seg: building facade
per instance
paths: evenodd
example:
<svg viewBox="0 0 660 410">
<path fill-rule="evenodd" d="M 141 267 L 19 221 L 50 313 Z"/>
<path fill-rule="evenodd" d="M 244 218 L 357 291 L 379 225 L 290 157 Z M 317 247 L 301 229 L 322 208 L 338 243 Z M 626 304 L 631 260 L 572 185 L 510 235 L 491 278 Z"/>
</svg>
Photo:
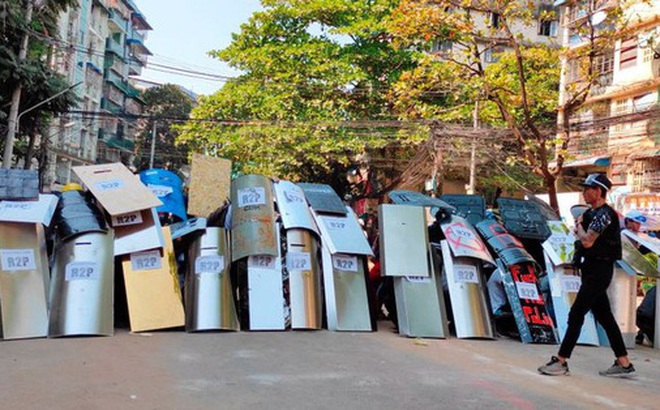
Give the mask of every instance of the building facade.
<svg viewBox="0 0 660 410">
<path fill-rule="evenodd" d="M 130 76 L 139 75 L 147 62 L 147 57 L 151 54 L 145 45 L 146 34 L 151 28 L 133 0 L 78 0 L 78 7 L 69 9 L 59 16 L 59 40 L 54 48 L 51 64 L 73 84 L 80 84 L 74 88 L 79 100 L 79 106 L 70 113 L 61 116 L 53 122 L 46 142 L 48 146 L 48 171 L 43 181 L 46 186 L 56 183 L 63 184 L 75 179 L 70 167 L 78 165 L 121 161 L 127 164 L 132 162 L 137 121 L 143 104 L 139 97 L 139 91 L 130 84 Z"/>
<path fill-rule="evenodd" d="M 660 0 L 629 2 L 620 2 L 616 0 L 589 0 L 560 2 L 561 10 L 561 39 L 567 51 L 562 61 L 560 107 L 569 97 L 566 90 L 575 90 L 585 83 L 584 64 L 577 58 L 572 57 L 580 47 L 587 47 L 588 42 L 580 28 L 584 28 L 586 23 L 591 23 L 597 35 L 606 31 L 612 32 L 607 16 L 621 6 L 622 22 L 613 33 L 605 47 L 600 47 L 594 66 L 595 79 L 583 106 L 576 112 L 569 115 L 571 127 L 571 140 L 568 151 L 569 156 L 562 172 L 562 190 L 575 190 L 575 182 L 591 172 L 606 172 L 615 186 L 624 186 L 632 192 L 650 192 L 660 190 L 660 114 L 658 92 L 660 85 Z"/>
</svg>

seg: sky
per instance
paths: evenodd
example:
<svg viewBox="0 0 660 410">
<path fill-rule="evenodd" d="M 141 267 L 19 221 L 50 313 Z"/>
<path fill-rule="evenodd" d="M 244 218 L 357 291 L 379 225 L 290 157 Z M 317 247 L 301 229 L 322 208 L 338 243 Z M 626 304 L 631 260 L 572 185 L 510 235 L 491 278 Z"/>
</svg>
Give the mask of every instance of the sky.
<svg viewBox="0 0 660 410">
<path fill-rule="evenodd" d="M 232 34 L 240 32 L 240 25 L 248 21 L 253 12 L 261 9 L 260 0 L 133 0 L 153 29 L 148 34 L 145 44 L 154 55 L 149 58 L 150 62 L 182 69 L 224 76 L 235 76 L 239 73 L 218 60 L 207 56 L 208 51 L 221 49 L 231 44 Z M 163 67 L 147 66 L 140 78 L 160 83 L 171 83 L 183 86 L 198 94 L 211 94 L 221 88 L 223 83 L 217 80 L 209 80 L 161 72 Z"/>
</svg>

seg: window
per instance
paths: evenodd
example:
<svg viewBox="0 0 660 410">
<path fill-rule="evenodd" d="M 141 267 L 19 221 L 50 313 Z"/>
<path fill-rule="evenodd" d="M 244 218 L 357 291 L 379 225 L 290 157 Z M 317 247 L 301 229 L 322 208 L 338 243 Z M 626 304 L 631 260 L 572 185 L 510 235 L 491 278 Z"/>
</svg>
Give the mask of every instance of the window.
<svg viewBox="0 0 660 410">
<path fill-rule="evenodd" d="M 539 23 L 538 34 L 542 36 L 557 37 L 558 22 L 555 20 L 540 20 Z"/>
<path fill-rule="evenodd" d="M 567 62 L 566 68 L 566 81 L 570 83 L 578 81 L 580 78 L 580 65 L 578 59 L 572 59 Z"/>
<path fill-rule="evenodd" d="M 451 52 L 453 47 L 453 42 L 451 41 L 444 41 L 434 40 L 431 46 L 431 52 L 434 53 L 442 53 Z"/>
<path fill-rule="evenodd" d="M 603 55 L 596 57 L 594 61 L 594 70 L 602 75 L 606 75 L 612 72 L 614 67 L 614 55 L 612 51 L 605 51 Z"/>
<path fill-rule="evenodd" d="M 499 47 L 489 47 L 483 51 L 483 59 L 485 63 L 494 63 L 498 61 L 499 59 L 499 54 L 503 52 L 503 50 Z"/>
<path fill-rule="evenodd" d="M 653 106 L 656 102 L 656 97 L 655 93 L 647 93 L 642 95 L 634 97 L 632 100 L 632 112 L 640 112 L 645 110 Z"/>
<path fill-rule="evenodd" d="M 489 21 L 488 25 L 493 28 L 499 28 L 500 24 L 500 21 L 501 17 L 499 13 L 494 12 L 490 12 L 488 17 Z"/>
<path fill-rule="evenodd" d="M 620 69 L 623 69 L 636 66 L 637 62 L 637 52 L 638 48 L 637 43 L 637 39 L 638 38 L 634 37 L 627 40 L 622 41 L 620 49 Z"/>
</svg>

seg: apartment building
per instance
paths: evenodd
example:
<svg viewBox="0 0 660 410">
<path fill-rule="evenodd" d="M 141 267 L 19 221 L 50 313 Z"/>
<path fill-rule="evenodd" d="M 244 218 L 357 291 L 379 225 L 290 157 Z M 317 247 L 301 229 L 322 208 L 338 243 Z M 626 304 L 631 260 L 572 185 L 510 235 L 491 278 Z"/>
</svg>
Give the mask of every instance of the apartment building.
<svg viewBox="0 0 660 410">
<path fill-rule="evenodd" d="M 511 23 L 511 30 L 522 37 L 528 44 L 544 44 L 550 46 L 559 46 L 559 16 L 548 18 L 551 13 L 555 8 L 551 0 L 533 0 L 535 21 L 531 23 L 520 20 Z M 480 30 L 484 33 L 484 37 L 480 43 L 479 51 L 485 66 L 498 60 L 498 54 L 509 50 L 504 41 L 498 41 L 498 37 L 504 33 L 497 34 L 501 24 L 501 15 L 494 12 L 471 12 L 474 23 L 474 31 Z M 448 53 L 461 51 L 461 46 L 450 41 L 433 42 L 431 51 L 441 59 Z"/>
<path fill-rule="evenodd" d="M 613 28 L 608 26 L 607 14 L 618 7 L 622 7 L 622 24 L 615 28 L 614 35 L 595 61 L 596 80 L 589 93 L 583 107 L 570 117 L 573 131 L 569 148 L 569 159 L 564 166 L 563 179 L 566 183 L 565 190 L 570 190 L 571 183 L 579 180 L 590 172 L 607 172 L 614 185 L 628 187 L 633 192 L 651 192 L 660 190 L 660 112 L 659 108 L 660 66 L 660 0 L 629 2 L 620 2 L 616 0 L 599 0 L 561 1 L 561 40 L 567 51 L 562 66 L 560 105 L 568 98 L 566 90 L 578 87 L 586 81 L 580 60 L 571 57 L 574 50 L 587 46 L 587 39 L 580 32 L 580 27 L 590 20 L 598 33 Z"/>
<path fill-rule="evenodd" d="M 121 161 L 128 164 L 132 162 L 137 119 L 130 115 L 139 115 L 143 104 L 139 97 L 139 91 L 129 83 L 130 76 L 140 74 L 151 52 L 145 47 L 146 34 L 151 28 L 133 0 L 78 0 L 78 6 L 62 13 L 59 18 L 59 40 L 55 42 L 51 63 L 58 71 L 66 76 L 71 84 L 80 84 L 74 88 L 80 101 L 79 106 L 72 113 L 61 116 L 52 123 L 47 137 L 48 151 L 48 169 L 43 183 L 48 186 L 54 182 L 62 184 L 72 181 L 71 167 L 84 164 Z"/>
</svg>

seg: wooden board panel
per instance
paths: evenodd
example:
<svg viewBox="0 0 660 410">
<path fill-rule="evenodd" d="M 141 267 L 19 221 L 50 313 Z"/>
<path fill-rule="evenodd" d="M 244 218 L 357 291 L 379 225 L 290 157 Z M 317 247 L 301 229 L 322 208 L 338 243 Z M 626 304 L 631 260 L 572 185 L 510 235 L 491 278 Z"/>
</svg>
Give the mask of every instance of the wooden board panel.
<svg viewBox="0 0 660 410">
<path fill-rule="evenodd" d="M 199 154 L 194 154 L 192 160 L 191 177 L 189 191 L 189 196 L 188 213 L 197 216 L 207 217 L 212 212 L 222 205 L 229 197 L 230 193 L 231 173 L 232 162 L 226 159 L 211 157 Z"/>
<path fill-rule="evenodd" d="M 87 166 L 79 166 L 71 168 L 74 172 L 93 194 L 110 215 L 119 215 L 163 205 L 161 201 L 156 197 L 150 189 L 140 182 L 139 177 L 135 175 L 122 163 L 112 163 Z"/>
</svg>

